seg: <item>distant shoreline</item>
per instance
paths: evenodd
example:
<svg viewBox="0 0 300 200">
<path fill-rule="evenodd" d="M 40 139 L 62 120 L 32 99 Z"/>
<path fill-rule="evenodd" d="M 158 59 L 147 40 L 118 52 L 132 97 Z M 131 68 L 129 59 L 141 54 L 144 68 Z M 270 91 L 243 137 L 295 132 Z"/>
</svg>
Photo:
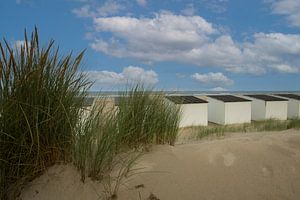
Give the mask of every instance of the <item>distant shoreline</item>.
<svg viewBox="0 0 300 200">
<path fill-rule="evenodd" d="M 154 92 L 162 92 L 169 95 L 171 94 L 178 95 L 200 95 L 219 94 L 234 94 L 238 95 L 247 94 L 268 94 L 283 93 L 287 93 L 300 94 L 300 91 L 279 91 L 281 90 L 275 91 L 161 91 L 157 90 L 159 91 L 151 91 Z M 123 91 L 89 91 L 88 94 L 88 96 L 92 97 L 103 96 L 117 96 L 125 92 Z"/>
</svg>

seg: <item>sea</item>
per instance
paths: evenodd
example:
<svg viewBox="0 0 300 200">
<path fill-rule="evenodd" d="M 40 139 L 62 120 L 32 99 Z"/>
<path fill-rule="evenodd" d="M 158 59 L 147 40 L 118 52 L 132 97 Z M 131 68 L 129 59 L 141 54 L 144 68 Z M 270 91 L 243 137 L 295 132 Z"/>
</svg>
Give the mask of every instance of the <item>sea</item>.
<svg viewBox="0 0 300 200">
<path fill-rule="evenodd" d="M 196 96 L 218 94 L 227 94 L 238 95 L 257 94 L 269 94 L 269 95 L 282 93 L 289 94 L 296 94 L 300 95 L 300 91 L 153 91 L 159 93 L 163 92 L 166 95 L 177 95 Z M 89 91 L 88 94 L 89 97 L 99 97 L 103 96 L 108 97 L 113 97 L 120 96 L 125 91 Z"/>
</svg>

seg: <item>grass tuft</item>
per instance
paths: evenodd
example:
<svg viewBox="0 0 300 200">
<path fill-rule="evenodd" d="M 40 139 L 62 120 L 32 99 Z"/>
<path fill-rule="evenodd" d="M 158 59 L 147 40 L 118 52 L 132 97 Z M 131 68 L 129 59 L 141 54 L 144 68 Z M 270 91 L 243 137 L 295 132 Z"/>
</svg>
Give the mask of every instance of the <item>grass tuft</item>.
<svg viewBox="0 0 300 200">
<path fill-rule="evenodd" d="M 102 100 L 93 107 L 88 115 L 82 115 L 79 125 L 78 132 L 75 139 L 74 158 L 75 165 L 77 166 L 81 173 L 82 181 L 84 181 L 87 175 L 93 179 L 102 180 L 104 173 L 108 172 L 112 168 L 113 162 L 117 152 L 116 143 L 117 134 L 116 130 L 115 115 L 113 110 L 107 110 L 105 100 Z"/>
<path fill-rule="evenodd" d="M 79 118 L 79 112 L 82 105 L 85 92 L 88 88 L 90 84 L 82 74 L 78 73 L 78 67 L 83 56 L 83 52 L 74 58 L 71 54 L 64 57 L 58 56 L 58 49 L 54 49 L 52 40 L 45 48 L 40 48 L 37 29 L 34 30 L 29 41 L 25 31 L 25 44 L 18 48 L 11 47 L 6 40 L 0 43 L 0 166 L 0 199 L 14 199 L 18 194 L 19 190 L 23 184 L 37 176 L 48 167 L 59 161 L 68 161 L 72 152 L 75 132 L 74 128 L 78 122 Z"/>
<path fill-rule="evenodd" d="M 291 119 L 284 121 L 277 120 L 273 119 L 257 121 L 253 121 L 252 123 L 247 123 L 239 125 L 214 125 L 205 127 L 199 126 L 201 127 L 193 127 L 195 134 L 196 139 L 201 139 L 208 136 L 224 136 L 226 132 L 227 133 L 242 132 L 253 132 L 274 131 L 279 131 L 294 128 L 300 128 L 300 119 L 298 118 L 294 118 L 296 119 Z"/>
<path fill-rule="evenodd" d="M 151 90 L 145 89 L 142 85 L 137 85 L 121 94 L 119 99 L 117 119 L 118 123 L 118 132 L 119 134 L 118 143 L 122 144 L 126 144 L 132 147 L 136 147 L 140 145 L 145 145 L 154 143 L 159 144 L 169 143 L 170 145 L 174 145 L 178 134 L 180 115 L 180 108 L 165 101 L 163 94 L 159 93 L 155 93 Z"/>
<path fill-rule="evenodd" d="M 165 101 L 162 94 L 153 92 L 145 89 L 141 85 L 136 85 L 122 94 L 119 99 L 116 106 L 112 106 L 112 102 L 104 98 L 100 98 L 90 110 L 91 111 L 83 110 L 81 119 L 78 125 L 78 133 L 76 134 L 74 150 L 74 162 L 81 174 L 82 182 L 87 176 L 95 180 L 103 181 L 106 190 L 105 194 L 107 199 L 112 199 L 117 196 L 117 192 L 124 178 L 130 175 L 137 160 L 142 153 L 141 149 L 151 144 L 163 144 L 167 143 L 173 145 L 176 141 L 178 130 L 180 115 L 180 108 L 172 105 Z"/>
</svg>

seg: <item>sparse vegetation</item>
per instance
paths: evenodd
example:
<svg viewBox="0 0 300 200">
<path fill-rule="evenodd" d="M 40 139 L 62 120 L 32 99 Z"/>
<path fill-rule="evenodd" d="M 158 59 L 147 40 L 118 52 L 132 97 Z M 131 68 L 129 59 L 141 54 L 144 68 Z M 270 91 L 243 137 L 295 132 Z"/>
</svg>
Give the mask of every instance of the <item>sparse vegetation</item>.
<svg viewBox="0 0 300 200">
<path fill-rule="evenodd" d="M 295 119 L 291 119 L 284 121 L 276 120 L 272 119 L 259 121 L 254 121 L 251 123 L 247 123 L 239 125 L 213 125 L 205 127 L 199 126 L 201 127 L 193 127 L 193 132 L 195 133 L 193 137 L 197 139 L 201 139 L 208 136 L 224 136 L 226 132 L 227 133 L 242 132 L 252 132 L 273 131 L 279 131 L 294 128 L 300 128 L 300 119 L 296 118 Z"/>
</svg>

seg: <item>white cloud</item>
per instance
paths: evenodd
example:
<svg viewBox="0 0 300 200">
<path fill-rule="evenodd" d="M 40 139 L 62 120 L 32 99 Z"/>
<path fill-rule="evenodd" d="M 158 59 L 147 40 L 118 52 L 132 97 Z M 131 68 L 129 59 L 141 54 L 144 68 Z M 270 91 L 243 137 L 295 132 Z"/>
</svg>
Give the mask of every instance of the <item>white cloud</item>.
<svg viewBox="0 0 300 200">
<path fill-rule="evenodd" d="M 125 9 L 125 7 L 114 0 L 109 0 L 105 2 L 100 6 L 96 6 L 92 4 L 87 4 L 82 6 L 82 7 L 74 9 L 71 11 L 78 17 L 92 17 L 90 18 L 99 17 L 103 17 L 110 16 L 116 14 L 120 11 Z"/>
<path fill-rule="evenodd" d="M 97 88 L 110 87 L 124 85 L 132 83 L 141 83 L 147 85 L 153 85 L 157 83 L 158 83 L 158 77 L 157 73 L 152 70 L 144 70 L 143 68 L 134 66 L 127 66 L 129 67 L 125 67 L 121 73 L 117 73 L 112 71 L 87 71 L 85 72 L 91 80 L 95 82 L 93 86 Z"/>
<path fill-rule="evenodd" d="M 165 12 L 156 14 L 153 18 L 115 17 L 102 17 L 94 18 L 94 24 L 95 34 L 106 32 L 111 33 L 111 38 L 104 40 L 99 37 L 93 40 L 90 46 L 96 51 L 117 57 L 127 57 L 137 59 L 146 63 L 169 61 L 184 63 L 195 65 L 202 67 L 220 67 L 228 71 L 238 73 L 242 73 L 262 74 L 268 71 L 272 71 L 296 73 L 300 68 L 300 34 L 264 33 L 258 33 L 254 34 L 251 42 L 247 42 L 239 43 L 233 40 L 231 36 L 223 33 L 215 26 L 199 16 L 191 16 L 175 15 L 171 13 Z M 285 69 L 281 66 L 284 65 Z"/>
<path fill-rule="evenodd" d="M 203 0 L 201 1 L 205 3 L 206 8 L 213 12 L 218 13 L 225 13 L 223 12 L 227 11 L 227 6 L 228 0 Z"/>
<path fill-rule="evenodd" d="M 234 82 L 234 81 L 225 76 L 223 73 L 219 72 L 216 73 L 210 72 L 211 73 L 203 74 L 196 73 L 191 76 L 191 78 L 202 83 L 206 85 L 219 86 L 229 86 L 233 84 Z"/>
<path fill-rule="evenodd" d="M 228 91 L 228 90 L 222 87 L 214 87 L 216 88 L 211 88 L 210 91 L 220 92 L 224 91 Z"/>
<path fill-rule="evenodd" d="M 119 11 L 124 9 L 124 7 L 120 4 L 113 0 L 109 0 L 105 2 L 102 6 L 97 8 L 97 14 L 100 16 L 106 16 L 118 13 Z"/>
<path fill-rule="evenodd" d="M 136 0 L 137 4 L 141 6 L 146 6 L 147 4 L 147 0 Z"/>
<path fill-rule="evenodd" d="M 76 16 L 81 18 L 86 17 L 93 17 L 97 14 L 95 12 L 91 11 L 90 6 L 91 5 L 85 5 L 79 8 L 73 9 L 72 11 Z"/>
<path fill-rule="evenodd" d="M 21 47 L 25 45 L 25 41 L 23 40 L 16 40 L 13 45 L 16 49 L 20 49 Z"/>
<path fill-rule="evenodd" d="M 25 40 L 17 40 L 12 43 L 12 47 L 14 48 L 14 51 L 18 52 L 16 53 L 21 53 L 21 48 L 25 46 L 26 42 L 25 44 Z M 29 49 L 31 45 L 29 41 L 27 43 L 28 47 Z"/>
<path fill-rule="evenodd" d="M 145 84 L 151 84 L 149 85 L 156 84 L 158 81 L 158 77 L 157 73 L 152 70 L 149 70 L 147 71 L 142 68 L 138 67 L 130 66 L 126 68 L 125 67 L 122 73 L 123 74 L 125 78 L 131 81 L 137 82 L 141 82 Z"/>
<path fill-rule="evenodd" d="M 268 34 L 262 33 L 258 33 L 254 35 L 254 43 L 245 43 L 243 49 L 243 62 L 251 66 L 256 65 L 259 69 L 264 70 L 268 68 L 271 70 L 276 70 L 280 72 L 290 72 L 296 73 L 300 67 L 299 63 L 300 61 L 300 35 L 292 34 L 272 33 Z"/>
<path fill-rule="evenodd" d="M 120 74 L 115 72 L 109 71 L 88 71 L 86 72 L 88 76 L 91 80 L 95 82 L 95 84 L 101 84 L 108 85 L 106 84 L 113 85 L 117 85 L 123 83 L 125 80 L 124 76 L 120 73 Z"/>
<path fill-rule="evenodd" d="M 274 65 L 274 69 L 275 69 L 280 72 L 285 73 L 298 73 L 299 71 L 299 69 L 295 67 L 292 67 L 288 65 L 282 64 L 278 64 L 280 65 Z"/>
<path fill-rule="evenodd" d="M 272 8 L 272 12 L 275 14 L 282 15 L 286 16 L 288 20 L 292 26 L 300 27 L 300 1 L 298 0 L 275 0 L 271 1 Z"/>
<path fill-rule="evenodd" d="M 168 13 L 159 13 L 161 14 L 156 14 L 154 18 L 148 18 L 120 17 L 95 18 L 94 21 L 95 30 L 100 33 L 105 32 L 110 32 L 113 36 L 110 41 L 104 41 L 100 39 L 93 41 L 92 48 L 98 51 L 120 57 L 133 57 L 147 62 L 180 59 L 187 56 L 181 53 L 187 54 L 191 49 L 195 49 L 204 44 L 209 40 L 208 35 L 214 34 L 218 31 L 214 27 L 200 16 L 185 16 L 175 15 Z"/>
<path fill-rule="evenodd" d="M 193 4 L 189 4 L 185 7 L 187 8 L 185 8 L 180 12 L 184 15 L 189 16 L 193 16 L 194 15 L 196 11 L 194 5 Z"/>
</svg>

